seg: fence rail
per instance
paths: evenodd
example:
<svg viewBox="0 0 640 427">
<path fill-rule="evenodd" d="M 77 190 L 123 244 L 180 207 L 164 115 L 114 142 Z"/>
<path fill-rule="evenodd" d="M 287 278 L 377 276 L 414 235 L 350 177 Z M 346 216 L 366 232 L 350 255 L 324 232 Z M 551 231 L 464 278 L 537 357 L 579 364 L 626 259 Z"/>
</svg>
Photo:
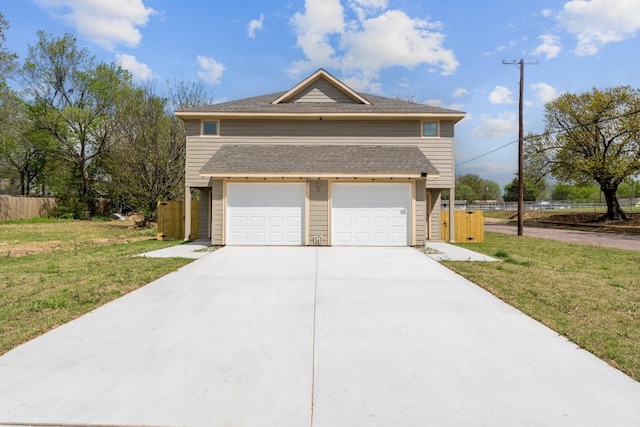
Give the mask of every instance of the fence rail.
<svg viewBox="0 0 640 427">
<path fill-rule="evenodd" d="M 549 202 L 525 202 L 523 206 L 525 211 L 539 211 L 550 210 L 563 211 L 586 212 L 606 212 L 607 208 L 606 203 L 590 203 L 570 201 L 551 201 Z M 502 211 L 517 211 L 517 202 L 494 202 L 496 203 L 478 204 L 467 204 L 463 206 L 456 205 L 456 210 Z M 640 199 L 636 202 L 628 202 L 624 201 L 620 202 L 620 206 L 627 212 L 640 212 Z"/>
<path fill-rule="evenodd" d="M 28 219 L 40 216 L 44 217 L 49 215 L 55 206 L 56 202 L 56 198 L 21 197 L 2 195 L 0 195 L 0 221 L 24 219 Z"/>
</svg>

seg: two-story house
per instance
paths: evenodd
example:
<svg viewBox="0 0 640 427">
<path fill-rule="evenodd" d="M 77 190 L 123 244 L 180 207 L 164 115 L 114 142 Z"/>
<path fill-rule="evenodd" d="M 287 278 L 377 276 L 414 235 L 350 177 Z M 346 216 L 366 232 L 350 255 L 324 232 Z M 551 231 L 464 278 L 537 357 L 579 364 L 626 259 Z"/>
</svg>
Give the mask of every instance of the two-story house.
<svg viewBox="0 0 640 427">
<path fill-rule="evenodd" d="M 177 111 L 177 115 L 186 122 L 187 136 L 186 173 L 186 238 L 210 238 L 213 245 L 332 245 L 419 246 L 431 239 L 440 241 L 440 193 L 447 188 L 454 195 L 454 125 L 465 116 L 462 112 L 356 92 L 321 68 L 288 91 L 216 104 L 202 108 Z M 200 202 L 200 236 L 192 236 L 189 228 L 192 193 L 198 190 Z"/>
</svg>

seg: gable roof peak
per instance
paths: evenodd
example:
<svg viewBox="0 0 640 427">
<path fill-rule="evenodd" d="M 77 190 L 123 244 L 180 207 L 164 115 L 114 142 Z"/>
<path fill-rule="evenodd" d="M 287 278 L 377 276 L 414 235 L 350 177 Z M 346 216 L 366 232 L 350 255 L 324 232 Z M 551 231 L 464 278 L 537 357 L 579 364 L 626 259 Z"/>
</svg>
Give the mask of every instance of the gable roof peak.
<svg viewBox="0 0 640 427">
<path fill-rule="evenodd" d="M 366 105 L 371 105 L 371 102 L 354 90 L 322 68 L 321 68 L 312 74 L 273 101 L 272 104 L 277 104 L 284 103 L 291 99 L 303 91 L 312 84 L 318 80 L 323 79 L 335 87 L 347 96 L 358 103 Z"/>
</svg>

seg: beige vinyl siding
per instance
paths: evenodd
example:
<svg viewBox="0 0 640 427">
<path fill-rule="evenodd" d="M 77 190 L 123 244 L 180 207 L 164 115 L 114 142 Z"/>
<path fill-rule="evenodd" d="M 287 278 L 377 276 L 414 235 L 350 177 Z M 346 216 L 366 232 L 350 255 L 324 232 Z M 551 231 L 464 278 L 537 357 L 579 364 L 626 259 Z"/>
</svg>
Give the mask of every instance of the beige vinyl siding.
<svg viewBox="0 0 640 427">
<path fill-rule="evenodd" d="M 192 137 L 187 137 L 186 152 L 186 186 L 198 187 L 209 186 L 209 177 L 200 177 L 200 171 L 204 165 L 222 145 L 222 141 L 217 137 L 214 141 L 210 138 Z"/>
<path fill-rule="evenodd" d="M 419 121 L 387 120 L 321 120 L 317 119 L 301 120 L 224 120 L 221 126 L 221 137 L 261 137 L 265 138 L 280 137 L 294 137 L 298 138 L 317 137 L 355 137 L 380 138 L 384 137 L 395 138 L 420 138 Z"/>
<path fill-rule="evenodd" d="M 429 212 L 431 213 L 431 240 L 441 240 L 440 226 L 441 210 L 441 190 L 428 190 L 431 195 L 431 206 L 427 207 Z"/>
<path fill-rule="evenodd" d="M 446 121 L 444 120 L 440 122 L 440 137 L 443 138 L 453 138 L 454 136 L 454 122 L 449 120 L 450 121 Z"/>
<path fill-rule="evenodd" d="M 329 235 L 329 219 L 328 196 L 328 181 L 324 180 L 317 181 L 309 181 L 309 230 L 308 245 L 314 245 L 314 236 L 322 236 L 321 245 L 325 246 L 328 245 Z"/>
<path fill-rule="evenodd" d="M 211 211 L 211 188 L 200 188 L 199 215 L 199 234 L 198 238 L 202 239 L 206 239 L 211 237 L 210 231 L 211 221 L 210 211 Z"/>
<path fill-rule="evenodd" d="M 212 224 L 211 229 L 212 245 L 223 245 L 223 216 L 224 208 L 223 185 L 223 180 L 213 180 L 212 187 Z"/>
<path fill-rule="evenodd" d="M 326 120 L 231 120 L 221 120 L 220 125 L 221 136 L 215 137 L 188 136 L 187 141 L 186 186 L 200 187 L 209 185 L 208 178 L 198 176 L 200 170 L 222 144 L 324 144 L 377 145 L 417 145 L 439 172 L 438 178 L 428 177 L 427 188 L 451 188 L 454 184 L 454 138 L 421 138 L 420 120 L 356 120 L 352 121 Z"/>
<path fill-rule="evenodd" d="M 353 103 L 357 102 L 348 96 L 340 89 L 331 84 L 326 79 L 319 79 L 312 83 L 298 94 L 287 101 L 288 102 L 302 103 L 303 102 L 322 102 Z"/>
<path fill-rule="evenodd" d="M 201 121 L 199 120 L 188 120 L 185 124 L 186 135 L 187 137 L 192 136 L 199 136 L 201 133 Z"/>
<path fill-rule="evenodd" d="M 439 172 L 439 177 L 427 177 L 427 188 L 448 188 L 454 185 L 454 143 L 453 139 L 442 138 L 438 139 L 423 139 L 417 144 L 420 149 Z"/>
<path fill-rule="evenodd" d="M 415 243 L 418 246 L 424 246 L 426 239 L 426 195 L 425 180 L 417 180 L 415 184 L 415 215 L 414 224 L 416 238 Z"/>
</svg>

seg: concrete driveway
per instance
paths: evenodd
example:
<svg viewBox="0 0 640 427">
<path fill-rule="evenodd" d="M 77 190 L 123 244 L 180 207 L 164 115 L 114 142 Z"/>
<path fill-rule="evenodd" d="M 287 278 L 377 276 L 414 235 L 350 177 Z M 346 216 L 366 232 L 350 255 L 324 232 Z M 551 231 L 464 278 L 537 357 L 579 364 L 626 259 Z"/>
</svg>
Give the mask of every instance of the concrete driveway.
<svg viewBox="0 0 640 427">
<path fill-rule="evenodd" d="M 425 425 L 640 426 L 640 384 L 636 382 L 412 248 L 227 247 L 202 257 L 184 268 L 26 344 L 0 357 L 0 424 L 195 426 L 412 426 Z"/>
</svg>

